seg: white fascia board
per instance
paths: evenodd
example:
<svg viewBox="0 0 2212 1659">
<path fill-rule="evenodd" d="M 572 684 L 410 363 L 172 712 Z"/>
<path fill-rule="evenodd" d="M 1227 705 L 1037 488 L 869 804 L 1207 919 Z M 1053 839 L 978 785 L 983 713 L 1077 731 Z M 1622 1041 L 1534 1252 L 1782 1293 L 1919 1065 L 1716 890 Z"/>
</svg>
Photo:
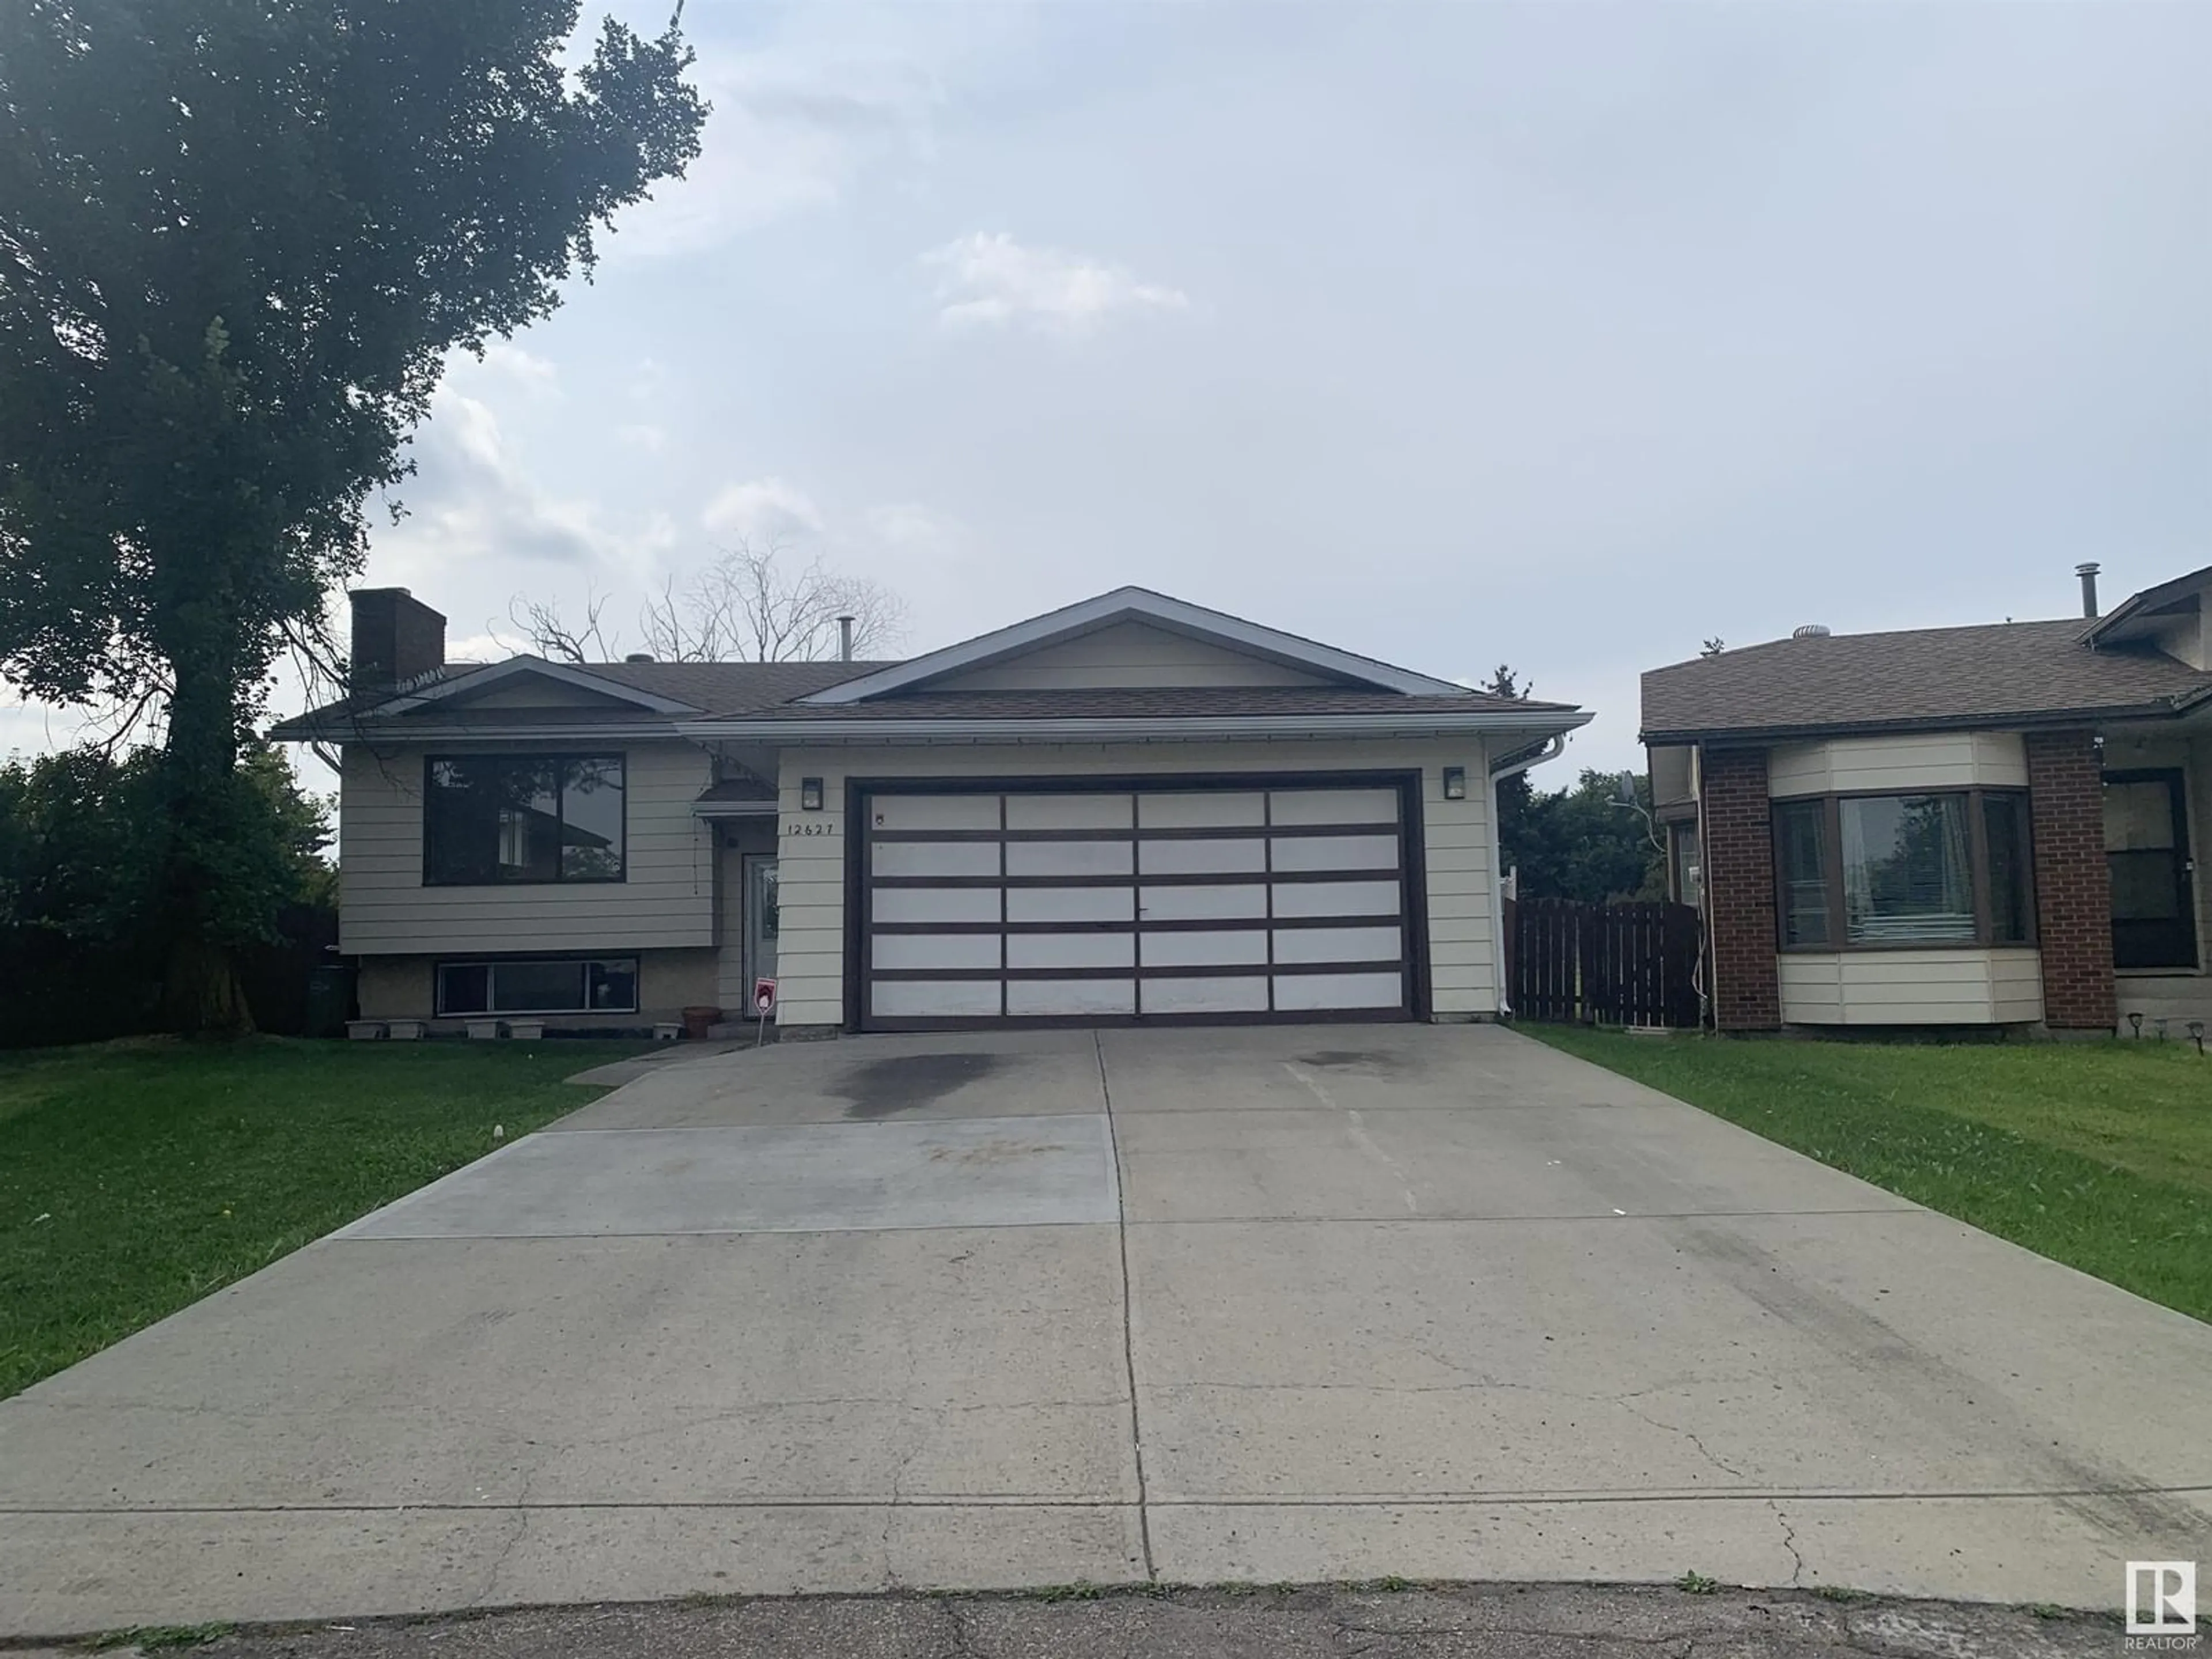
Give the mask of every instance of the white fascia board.
<svg viewBox="0 0 2212 1659">
<path fill-rule="evenodd" d="M 1126 620 L 1137 620 L 1322 675 L 1409 695 L 1458 694 L 1466 688 L 1137 587 L 1125 587 L 801 697 L 800 703 L 842 705 L 914 687 L 949 674 L 979 667 Z"/>
<path fill-rule="evenodd" d="M 532 656 L 520 656 L 441 681 L 422 691 L 400 696 L 359 712 L 362 719 L 403 716 L 457 697 L 482 691 L 520 675 L 533 675 L 623 701 L 649 712 L 669 714 L 697 714 L 696 706 L 663 697 L 593 675 L 583 669 Z"/>
<path fill-rule="evenodd" d="M 1533 743 L 1581 727 L 1594 717 L 1583 710 L 1532 713 L 1485 710 L 1462 714 L 1284 715 L 1182 719 L 1112 719 L 805 720 L 757 718 L 717 721 L 678 721 L 673 729 L 678 735 L 702 743 L 738 740 L 806 747 L 908 743 L 1015 743 L 1091 744 L 1349 738 L 1417 738 L 1464 735 L 1498 736 Z"/>
<path fill-rule="evenodd" d="M 438 719 L 382 720 L 340 725 L 317 733 L 318 741 L 361 742 L 370 745 L 433 744 L 457 741 L 524 745 L 556 742 L 563 744 L 680 740 L 676 725 L 667 721 L 519 726 L 485 720 Z"/>
</svg>

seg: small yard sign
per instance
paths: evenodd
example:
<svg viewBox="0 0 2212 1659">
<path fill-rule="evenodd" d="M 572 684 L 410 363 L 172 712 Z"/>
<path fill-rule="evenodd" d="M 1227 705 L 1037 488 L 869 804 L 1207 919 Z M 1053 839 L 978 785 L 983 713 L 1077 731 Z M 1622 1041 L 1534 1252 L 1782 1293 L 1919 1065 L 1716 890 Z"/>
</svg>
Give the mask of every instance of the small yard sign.
<svg viewBox="0 0 2212 1659">
<path fill-rule="evenodd" d="M 769 977 L 760 977 L 756 980 L 753 994 L 757 1013 L 763 1018 L 774 1010 L 776 999 L 776 980 Z"/>
</svg>

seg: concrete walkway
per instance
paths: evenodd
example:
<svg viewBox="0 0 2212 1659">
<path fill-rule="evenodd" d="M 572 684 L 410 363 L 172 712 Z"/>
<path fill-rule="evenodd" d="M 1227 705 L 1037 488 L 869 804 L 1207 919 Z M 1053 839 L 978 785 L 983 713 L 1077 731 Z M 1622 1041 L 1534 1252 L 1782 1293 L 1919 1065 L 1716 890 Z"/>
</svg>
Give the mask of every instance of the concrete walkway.
<svg viewBox="0 0 2212 1659">
<path fill-rule="evenodd" d="M 1345 1027 L 854 1040 L 655 1065 L 619 1091 L 0 1406 L 0 1634 L 737 1593 L 1373 1577 L 1827 1583 L 1896 1594 L 2114 1607 L 2125 1560 L 2212 1556 L 2212 1330 L 1835 1173 L 1638 1085 L 1495 1029 Z"/>
</svg>

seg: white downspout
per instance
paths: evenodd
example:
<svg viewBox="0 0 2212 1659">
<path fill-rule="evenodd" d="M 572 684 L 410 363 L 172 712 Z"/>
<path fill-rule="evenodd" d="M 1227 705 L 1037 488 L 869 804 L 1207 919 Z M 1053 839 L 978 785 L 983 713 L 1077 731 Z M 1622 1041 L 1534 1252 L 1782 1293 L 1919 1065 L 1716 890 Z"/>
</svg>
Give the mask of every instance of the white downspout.
<svg viewBox="0 0 2212 1659">
<path fill-rule="evenodd" d="M 1521 774 L 1563 753 L 1565 746 L 1565 734 L 1552 736 L 1536 750 L 1493 764 L 1488 768 L 1490 847 L 1493 882 L 1492 931 L 1494 984 L 1497 988 L 1497 1017 L 1502 1018 L 1512 1013 L 1508 994 L 1504 939 L 1504 883 L 1497 793 L 1498 782 Z"/>
</svg>

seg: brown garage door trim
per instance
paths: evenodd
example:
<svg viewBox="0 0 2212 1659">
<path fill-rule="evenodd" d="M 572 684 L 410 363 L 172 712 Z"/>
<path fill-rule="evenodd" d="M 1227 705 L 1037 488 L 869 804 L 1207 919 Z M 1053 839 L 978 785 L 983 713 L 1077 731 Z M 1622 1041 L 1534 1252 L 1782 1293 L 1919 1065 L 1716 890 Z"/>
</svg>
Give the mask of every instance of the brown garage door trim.
<svg viewBox="0 0 2212 1659">
<path fill-rule="evenodd" d="M 1413 769 L 1329 771 L 944 778 L 926 776 L 848 777 L 845 788 L 844 1029 L 908 1031 L 1314 1023 L 1380 1023 L 1427 1019 L 1431 1012 L 1421 773 Z M 1401 914 L 1375 917 L 1269 918 L 1270 928 L 1399 925 L 1404 940 L 1402 957 L 1389 963 L 1267 964 L 1269 975 L 1396 969 L 1405 975 L 1403 1004 L 1389 1009 L 1076 1016 L 924 1018 L 869 1021 L 865 1013 L 866 988 L 872 979 L 1062 979 L 1127 976 L 1127 969 L 872 969 L 871 943 L 875 933 L 1162 933 L 1223 930 L 1229 924 L 1215 920 L 1111 922 L 870 923 L 869 898 L 872 887 L 1128 886 L 1135 877 L 880 878 L 871 880 L 870 799 L 878 795 L 981 795 L 1207 793 L 1364 787 L 1394 789 L 1398 794 L 1399 866 L 1390 871 L 1268 872 L 1269 883 L 1391 878 L 1400 881 Z M 1130 840 L 1266 839 L 1376 832 L 1376 824 L 1208 826 L 1147 834 L 1132 826 Z M 1099 840 L 1097 830 L 1040 830 L 1015 832 L 987 830 L 900 831 L 901 842 Z M 1219 873 L 1147 876 L 1147 884 L 1220 884 Z M 1223 972 L 1219 967 L 1143 969 L 1146 977 L 1201 976 Z"/>
</svg>

